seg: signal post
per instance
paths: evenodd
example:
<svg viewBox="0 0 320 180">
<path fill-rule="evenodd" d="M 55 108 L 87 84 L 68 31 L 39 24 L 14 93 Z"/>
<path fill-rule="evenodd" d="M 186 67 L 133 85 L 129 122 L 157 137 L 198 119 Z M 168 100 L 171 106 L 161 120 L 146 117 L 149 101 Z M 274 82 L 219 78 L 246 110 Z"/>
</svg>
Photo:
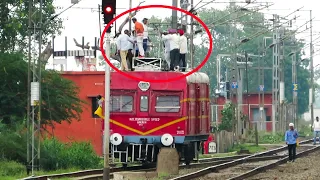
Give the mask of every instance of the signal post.
<svg viewBox="0 0 320 180">
<path fill-rule="evenodd" d="M 108 63 L 105 63 L 105 108 L 104 129 L 104 163 L 103 176 L 103 180 L 109 180 L 110 178 L 109 152 L 110 134 L 110 113 L 109 109 L 110 95 L 110 67 Z M 106 25 L 111 21 L 113 20 L 116 10 L 116 0 L 102 0 L 102 12 L 104 20 L 104 24 Z M 105 52 L 108 59 L 110 58 L 110 40 L 111 26 L 107 29 L 106 34 L 106 41 Z"/>
</svg>

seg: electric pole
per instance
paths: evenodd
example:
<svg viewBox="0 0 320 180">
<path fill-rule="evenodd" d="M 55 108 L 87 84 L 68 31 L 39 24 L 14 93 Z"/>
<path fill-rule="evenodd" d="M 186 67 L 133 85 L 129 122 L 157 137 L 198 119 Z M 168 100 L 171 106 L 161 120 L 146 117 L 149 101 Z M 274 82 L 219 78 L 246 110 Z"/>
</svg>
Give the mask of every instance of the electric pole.
<svg viewBox="0 0 320 180">
<path fill-rule="evenodd" d="M 187 32 L 187 29 L 188 17 L 186 14 L 184 17 L 184 13 L 181 12 L 181 28 L 185 31 L 183 32 Z M 181 9 L 188 11 L 188 8 L 189 4 L 188 0 L 180 0 L 180 5 Z"/>
<path fill-rule="evenodd" d="M 276 132 L 276 117 L 278 120 L 279 110 L 278 112 L 279 96 L 279 50 L 279 42 L 280 38 L 279 31 L 279 16 L 275 14 L 273 16 L 273 27 L 274 31 L 273 36 L 273 66 L 272 75 L 273 79 L 272 84 L 272 131 L 274 135 Z"/>
<path fill-rule="evenodd" d="M 191 21 L 190 19 L 191 26 L 190 31 L 190 57 L 191 69 L 195 68 L 194 67 L 194 59 L 193 55 L 194 51 L 193 41 L 194 35 L 194 21 L 192 16 L 190 17 Z M 192 11 L 194 7 L 194 2 L 195 1 L 191 0 L 191 7 Z"/>
<path fill-rule="evenodd" d="M 177 26 L 177 21 L 178 21 L 177 17 L 178 19 L 177 15 L 177 11 L 176 10 L 172 10 L 172 20 L 171 24 L 172 22 L 172 27 L 173 29 L 177 29 L 178 27 Z M 178 0 L 172 0 L 172 6 L 174 7 L 178 7 Z"/>
<path fill-rule="evenodd" d="M 312 10 L 310 10 L 310 70 L 311 74 L 309 96 L 312 97 L 308 99 L 311 99 L 310 105 L 311 115 L 311 122 L 315 121 L 314 120 L 314 109 L 313 105 L 314 101 L 314 91 L 315 93 L 314 84 L 314 70 L 313 65 L 314 67 L 313 58 L 314 52 L 313 47 L 312 24 Z"/>
<path fill-rule="evenodd" d="M 40 135 L 41 119 L 41 71 L 41 55 L 42 33 L 42 14 L 43 2 L 42 0 L 38 1 L 29 0 L 29 12 L 28 33 L 29 37 L 28 50 L 28 87 L 27 118 L 27 173 L 29 173 L 30 169 L 33 177 L 35 168 L 40 169 L 40 137 L 36 137 Z M 34 56 L 32 58 L 32 35 L 35 42 L 38 38 L 39 46 L 38 57 Z M 35 6 L 35 2 L 39 2 L 39 10 Z M 37 17 L 39 21 L 34 21 Z M 30 77 L 32 72 L 32 78 Z"/>
<path fill-rule="evenodd" d="M 280 34 L 279 41 L 280 39 L 279 46 L 279 50 L 278 54 L 279 58 L 279 75 L 280 85 L 279 98 L 279 107 L 278 114 L 279 114 L 277 126 L 278 128 L 278 130 L 283 130 L 283 127 L 285 127 L 284 122 L 284 108 L 285 92 L 284 69 L 285 71 L 284 63 L 285 65 L 284 58 L 284 42 L 283 40 L 285 28 L 283 27 L 280 28 Z"/>
<path fill-rule="evenodd" d="M 129 19 L 129 31 L 130 31 L 130 33 L 132 33 L 132 22 L 131 19 Z M 129 9 L 132 9 L 132 0 L 129 0 Z M 131 17 L 130 17 L 131 18 Z M 120 32 L 121 33 L 121 32 Z"/>
<path fill-rule="evenodd" d="M 110 155 L 110 107 L 109 109 L 110 101 L 110 67 L 108 63 L 105 63 L 105 106 L 104 129 L 104 161 L 103 176 L 103 180 L 110 180 L 110 167 L 109 163 Z M 102 0 L 102 11 L 104 15 L 104 24 L 107 25 L 114 17 L 116 13 L 116 0 Z M 106 41 L 105 52 L 106 56 L 110 61 L 110 53 L 111 49 L 110 45 L 111 27 L 109 27 L 106 31 Z"/>
<path fill-rule="evenodd" d="M 230 26 L 230 38 L 232 42 L 232 57 L 233 65 L 231 79 L 232 86 L 237 86 L 237 88 L 232 88 L 232 90 L 230 94 L 231 98 L 230 96 L 231 103 L 232 102 L 235 96 L 234 96 L 236 93 L 236 97 L 238 100 L 239 95 L 237 89 L 239 88 L 238 83 L 238 72 L 237 57 L 236 38 L 237 40 L 236 22 L 237 12 L 231 14 L 231 19 L 233 19 L 233 24 L 234 25 Z M 236 109 L 235 116 L 236 121 L 234 124 L 234 132 L 236 139 L 237 142 L 239 142 L 239 136 L 241 131 L 239 115 L 240 109 L 238 105 L 238 101 L 237 99 L 235 102 Z M 230 9 L 235 10 L 235 2 L 234 0 L 230 0 Z"/>
<path fill-rule="evenodd" d="M 293 114 L 292 118 L 293 116 L 293 122 L 297 128 L 297 91 L 296 87 L 297 81 L 297 69 L 296 65 L 297 66 L 296 55 L 296 51 L 295 47 L 292 51 L 292 83 L 294 87 L 293 90 L 293 109 L 292 109 L 293 111 L 292 116 Z"/>
</svg>

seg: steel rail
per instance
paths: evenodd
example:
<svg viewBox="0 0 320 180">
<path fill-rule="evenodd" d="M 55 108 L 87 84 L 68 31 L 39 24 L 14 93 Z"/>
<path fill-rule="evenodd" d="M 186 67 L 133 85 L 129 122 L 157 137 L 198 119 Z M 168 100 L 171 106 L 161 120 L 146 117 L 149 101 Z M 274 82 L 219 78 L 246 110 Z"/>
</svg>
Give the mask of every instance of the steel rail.
<svg viewBox="0 0 320 180">
<path fill-rule="evenodd" d="M 288 157 L 284 157 L 277 161 L 269 164 L 258 167 L 250 171 L 239 175 L 235 177 L 228 179 L 231 180 L 241 180 L 245 178 L 251 177 L 255 175 L 265 171 L 276 167 L 287 162 L 288 161 Z M 296 157 L 302 157 L 308 155 L 310 153 L 314 152 L 318 150 L 320 150 L 320 146 L 316 146 L 316 147 L 309 149 L 299 153 L 297 153 Z"/>
<path fill-rule="evenodd" d="M 263 156 L 274 155 L 275 153 L 283 151 L 286 147 L 287 146 L 283 146 L 283 147 L 278 148 L 268 151 L 261 153 L 260 153 L 253 155 L 243 155 L 231 156 L 215 158 L 210 158 L 200 159 L 199 161 L 200 163 L 196 163 L 190 165 L 189 167 L 192 165 L 195 167 L 196 165 L 201 163 L 205 164 L 205 162 L 212 163 L 212 165 L 215 165 L 223 163 L 228 163 L 233 162 L 239 160 L 243 160 L 245 157 L 247 161 L 249 159 L 247 158 L 259 157 Z M 73 172 L 59 174 L 45 175 L 32 177 L 28 177 L 21 179 L 24 180 L 44 180 L 56 178 L 66 178 L 71 177 L 69 178 L 86 177 L 99 177 L 103 173 L 103 169 L 93 169 L 91 170 L 85 170 L 81 171 Z M 124 168 L 123 167 L 115 168 L 111 168 L 111 173 L 125 171 L 134 171 L 149 170 L 153 170 L 155 166 L 156 165 L 154 165 L 147 168 L 144 166 L 132 166 Z M 300 144 L 305 144 L 310 142 L 313 140 L 304 140 L 306 141 L 301 141 Z M 206 166 L 210 166 L 207 163 Z M 216 164 L 213 163 L 216 162 Z M 198 167 L 200 166 L 199 164 Z"/>
<path fill-rule="evenodd" d="M 232 161 L 232 159 L 223 159 L 225 160 L 220 160 L 209 162 L 194 163 L 189 165 L 181 165 L 180 164 L 179 169 L 200 168 L 201 168 L 220 164 L 225 163 Z M 249 162 L 257 162 L 262 161 L 273 160 L 283 158 L 287 156 L 283 155 L 274 155 L 274 156 L 256 157 L 251 158 L 246 161 Z M 100 178 L 104 175 L 102 174 L 96 174 L 98 175 L 93 175 L 85 176 L 75 179 L 77 180 L 88 180 Z M 156 168 L 150 168 L 152 169 L 148 169 L 138 170 L 139 171 L 156 171 Z M 114 174 L 110 175 L 113 176 L 113 175 Z"/>
<path fill-rule="evenodd" d="M 103 171 L 103 169 L 93 169 L 89 170 L 86 170 L 73 172 L 57 174 L 47 175 L 38 176 L 34 177 L 29 177 L 22 179 L 25 180 L 47 180 L 47 178 L 54 178 L 73 177 L 78 177 L 91 176 L 95 176 L 101 174 Z M 223 161 L 239 159 L 245 157 L 250 156 L 247 154 L 243 155 L 239 155 L 222 157 L 208 158 L 199 159 L 199 162 L 208 162 Z M 130 166 L 132 167 L 122 168 L 124 167 L 112 168 L 111 171 L 112 172 L 129 171 L 141 170 L 145 168 L 144 166 Z M 149 167 L 152 168 L 154 167 Z"/>
<path fill-rule="evenodd" d="M 228 162 L 218 165 L 208 167 L 195 172 L 184 175 L 174 178 L 170 179 L 173 180 L 188 180 L 204 176 L 213 172 L 217 172 L 217 171 L 231 167 L 244 163 L 248 162 L 249 159 L 255 157 L 259 157 L 263 156 L 272 155 L 285 150 L 287 149 L 287 146 L 283 146 L 281 147 L 267 151 L 258 153 L 242 158 L 229 162 Z M 311 139 L 309 140 L 301 141 L 300 144 L 304 144 L 309 143 L 313 140 Z"/>
</svg>

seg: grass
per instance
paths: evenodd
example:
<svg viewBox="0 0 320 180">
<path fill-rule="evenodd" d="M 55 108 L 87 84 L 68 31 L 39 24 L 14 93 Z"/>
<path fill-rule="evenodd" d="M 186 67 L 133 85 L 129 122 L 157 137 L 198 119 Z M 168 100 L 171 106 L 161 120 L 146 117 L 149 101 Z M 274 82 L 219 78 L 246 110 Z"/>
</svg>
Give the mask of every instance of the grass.
<svg viewBox="0 0 320 180">
<path fill-rule="evenodd" d="M 237 152 L 241 150 L 248 150 L 250 154 L 261 152 L 266 150 L 268 148 L 261 146 L 258 145 L 258 146 L 250 144 L 238 144 L 240 145 L 235 145 L 234 147 L 229 150 L 230 151 L 235 151 Z"/>
<path fill-rule="evenodd" d="M 48 175 L 55 174 L 66 173 L 71 172 L 78 171 L 80 170 L 75 168 L 71 168 L 69 169 L 62 169 L 54 171 L 36 171 L 34 172 L 35 176 Z M 10 176 L 1 176 L 1 173 L 0 175 L 0 179 L 3 180 L 14 180 L 23 178 L 28 177 L 28 176 L 25 170 L 23 172 L 15 173 L 14 175 Z M 71 178 L 59 178 L 59 180 L 68 180 Z M 1 169 L 0 171 L 2 171 Z"/>
</svg>

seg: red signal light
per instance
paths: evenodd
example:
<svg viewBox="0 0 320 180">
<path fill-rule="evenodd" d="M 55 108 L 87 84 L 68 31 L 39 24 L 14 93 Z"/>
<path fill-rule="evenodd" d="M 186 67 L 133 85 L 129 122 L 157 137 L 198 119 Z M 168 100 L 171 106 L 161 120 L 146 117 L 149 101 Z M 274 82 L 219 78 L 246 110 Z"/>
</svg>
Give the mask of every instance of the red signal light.
<svg viewBox="0 0 320 180">
<path fill-rule="evenodd" d="M 105 9 L 106 14 L 107 13 L 111 13 L 112 12 L 112 8 L 109 6 L 108 5 Z"/>
</svg>

